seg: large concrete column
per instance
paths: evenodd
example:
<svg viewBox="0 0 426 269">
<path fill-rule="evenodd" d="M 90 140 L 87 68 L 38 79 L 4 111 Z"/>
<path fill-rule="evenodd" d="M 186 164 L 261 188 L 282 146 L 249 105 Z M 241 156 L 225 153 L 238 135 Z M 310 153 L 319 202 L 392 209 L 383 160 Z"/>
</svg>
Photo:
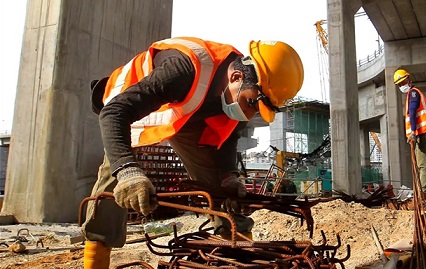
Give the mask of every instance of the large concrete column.
<svg viewBox="0 0 426 269">
<path fill-rule="evenodd" d="M 6 183 L 6 191 L 3 212 L 13 214 L 19 222 L 73 222 L 77 220 L 79 204 L 83 198 L 89 195 L 97 174 L 97 169 L 102 160 L 103 152 L 97 117 L 92 113 L 89 95 L 90 81 L 110 74 L 112 70 L 128 61 L 136 54 L 145 49 L 154 41 L 171 36 L 172 0 L 129 0 L 125 1 L 71 0 L 56 1 L 50 0 L 27 1 L 28 3 L 14 118 L 13 133 L 11 144 Z"/>
<path fill-rule="evenodd" d="M 361 186 L 362 182 L 361 177 L 360 154 L 359 121 L 357 76 L 355 38 L 355 30 L 354 15 L 361 5 L 360 1 L 332 0 L 328 0 L 328 20 L 329 42 L 330 84 L 330 98 L 332 153 L 332 168 L 333 188 L 349 194 L 356 194 L 361 192 Z"/>
<path fill-rule="evenodd" d="M 285 112 L 281 112 L 283 113 L 277 113 L 275 119 L 271 124 L 270 122 L 270 145 L 271 145 L 283 151 L 287 151 L 286 138 L 286 131 L 289 130 L 287 123 L 288 114 Z"/>
<path fill-rule="evenodd" d="M 361 160 L 360 164 L 362 167 L 366 167 L 370 166 L 370 155 L 369 130 L 364 128 L 361 128 L 360 131 L 360 162 Z"/>
<path fill-rule="evenodd" d="M 410 149 L 409 145 L 406 143 L 404 122 L 405 114 L 404 108 L 406 95 L 401 93 L 397 88 L 393 82 L 393 73 L 399 68 L 403 68 L 412 73 L 419 70 L 424 73 L 426 69 L 426 37 L 419 39 L 414 39 L 399 41 L 385 42 L 385 54 L 386 68 L 385 68 L 387 116 L 388 122 L 388 138 L 389 174 L 390 182 L 396 186 L 403 185 L 412 187 L 412 179 Z"/>
<path fill-rule="evenodd" d="M 389 170 L 389 157 L 390 159 L 388 147 L 389 149 L 388 132 L 388 121 L 387 114 L 381 117 L 380 118 L 380 136 L 382 148 L 382 172 L 383 182 L 386 186 L 389 183 L 391 183 L 390 179 Z M 399 184 L 392 183 L 394 187 L 399 187 Z"/>
</svg>

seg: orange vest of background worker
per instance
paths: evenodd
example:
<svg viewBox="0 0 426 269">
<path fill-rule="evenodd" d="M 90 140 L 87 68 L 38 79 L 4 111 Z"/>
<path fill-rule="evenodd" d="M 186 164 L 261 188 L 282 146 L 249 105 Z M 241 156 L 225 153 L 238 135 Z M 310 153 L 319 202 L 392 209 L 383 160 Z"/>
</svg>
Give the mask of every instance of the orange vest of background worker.
<svg viewBox="0 0 426 269">
<path fill-rule="evenodd" d="M 416 91 L 420 96 L 420 101 L 419 106 L 416 112 L 416 120 L 415 135 L 418 136 L 422 134 L 426 133 L 426 108 L 425 97 L 423 93 L 418 89 L 414 87 L 411 87 L 407 93 L 407 96 L 405 104 L 406 117 L 405 118 L 405 124 L 406 134 L 407 138 L 411 135 L 412 131 L 410 120 L 409 107 L 409 97 L 412 92 L 412 91 Z"/>
<path fill-rule="evenodd" d="M 117 69 L 112 73 L 107 83 L 103 100 L 105 105 L 114 97 L 150 73 L 153 68 L 153 60 L 151 55 L 155 55 L 156 50 L 178 49 L 189 57 L 196 69 L 196 74 L 195 81 L 189 93 L 183 102 L 172 104 L 165 104 L 157 111 L 132 124 L 131 134 L 133 147 L 140 146 L 149 145 L 166 140 L 175 134 L 187 121 L 201 105 L 207 93 L 214 74 L 219 66 L 228 56 L 232 52 L 241 55 L 233 46 L 192 38 L 175 38 L 161 41 L 152 44 L 148 51 L 140 53 L 124 66 Z M 207 126 L 199 142 L 200 145 L 219 146 L 226 140 L 237 125 L 238 121 L 231 119 L 225 115 L 216 115 L 205 120 Z"/>
</svg>

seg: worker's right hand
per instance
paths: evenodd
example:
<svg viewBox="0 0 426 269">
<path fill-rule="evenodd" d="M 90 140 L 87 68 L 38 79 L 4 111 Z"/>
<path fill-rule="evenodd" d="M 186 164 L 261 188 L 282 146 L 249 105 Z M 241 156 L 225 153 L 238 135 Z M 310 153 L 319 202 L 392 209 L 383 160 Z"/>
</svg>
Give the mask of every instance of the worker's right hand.
<svg viewBox="0 0 426 269">
<path fill-rule="evenodd" d="M 113 191 L 116 203 L 121 207 L 131 209 L 141 213 L 146 216 L 154 210 L 157 206 L 156 199 L 154 198 L 155 194 L 155 189 L 153 185 L 150 180 L 146 177 L 141 168 L 137 167 L 128 167 L 121 170 L 117 173 L 117 177 L 118 183 Z"/>
<path fill-rule="evenodd" d="M 414 132 L 411 132 L 410 136 L 407 138 L 407 142 L 408 144 L 415 143 L 416 143 L 417 139 L 417 138 Z"/>
<path fill-rule="evenodd" d="M 226 212 L 230 214 L 240 214 L 242 213 L 242 209 L 240 205 L 238 202 L 229 198 L 228 198 L 222 202 L 221 207 L 222 211 Z"/>
</svg>

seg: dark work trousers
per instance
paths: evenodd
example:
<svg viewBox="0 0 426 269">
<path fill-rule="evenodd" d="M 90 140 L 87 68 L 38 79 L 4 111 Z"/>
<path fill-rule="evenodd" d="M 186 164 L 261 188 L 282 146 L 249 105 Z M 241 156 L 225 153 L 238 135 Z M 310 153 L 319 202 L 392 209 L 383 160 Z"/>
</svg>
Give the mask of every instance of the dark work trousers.
<svg viewBox="0 0 426 269">
<path fill-rule="evenodd" d="M 426 134 L 422 134 L 417 137 L 417 142 L 415 148 L 415 153 L 417 164 L 419 171 L 419 176 L 421 187 L 423 192 L 426 193 Z"/>
</svg>

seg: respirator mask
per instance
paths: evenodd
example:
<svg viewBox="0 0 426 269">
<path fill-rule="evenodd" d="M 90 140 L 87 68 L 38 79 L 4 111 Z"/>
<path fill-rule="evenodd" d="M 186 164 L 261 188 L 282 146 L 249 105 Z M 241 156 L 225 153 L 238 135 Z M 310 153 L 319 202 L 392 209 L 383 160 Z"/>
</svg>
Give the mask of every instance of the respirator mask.
<svg viewBox="0 0 426 269">
<path fill-rule="evenodd" d="M 249 121 L 244 113 L 241 108 L 238 102 L 238 98 L 240 93 L 243 82 L 241 82 L 241 84 L 238 90 L 236 101 L 230 104 L 227 104 L 225 98 L 224 94 L 226 90 L 229 90 L 229 83 L 221 95 L 222 108 L 225 114 L 230 118 L 239 121 Z"/>
<path fill-rule="evenodd" d="M 406 93 L 408 92 L 410 88 L 409 84 L 406 84 L 399 87 L 399 88 L 401 92 L 405 94 Z"/>
</svg>

